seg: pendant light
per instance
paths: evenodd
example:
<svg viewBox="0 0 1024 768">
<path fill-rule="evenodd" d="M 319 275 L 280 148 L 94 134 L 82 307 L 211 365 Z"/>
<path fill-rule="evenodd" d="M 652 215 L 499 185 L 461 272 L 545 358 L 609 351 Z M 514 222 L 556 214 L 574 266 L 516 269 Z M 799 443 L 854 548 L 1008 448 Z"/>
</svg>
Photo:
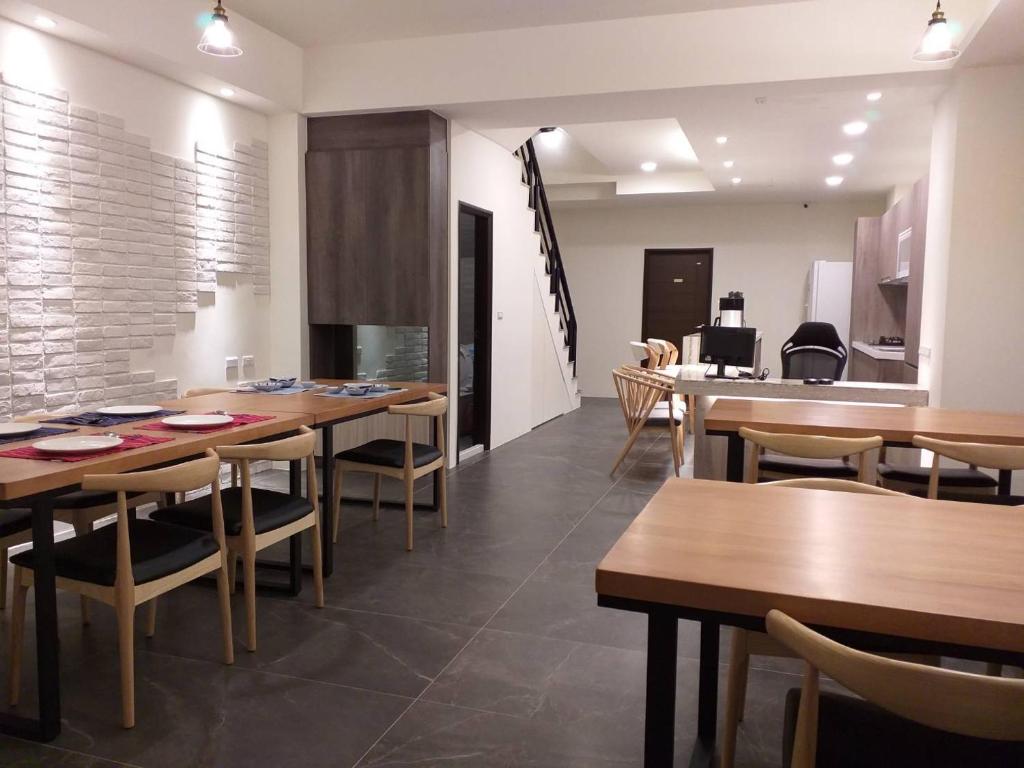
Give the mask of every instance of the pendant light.
<svg viewBox="0 0 1024 768">
<path fill-rule="evenodd" d="M 235 44 L 234 36 L 228 25 L 228 17 L 220 1 L 218 1 L 213 11 L 209 22 L 206 26 L 198 46 L 198 50 L 206 54 L 221 57 L 236 57 L 242 55 L 242 49 Z"/>
<path fill-rule="evenodd" d="M 928 24 L 926 32 L 918 49 L 913 55 L 914 60 L 924 62 L 939 62 L 952 60 L 957 58 L 961 52 L 954 44 L 952 31 L 941 7 L 941 0 L 939 0 Z"/>
</svg>

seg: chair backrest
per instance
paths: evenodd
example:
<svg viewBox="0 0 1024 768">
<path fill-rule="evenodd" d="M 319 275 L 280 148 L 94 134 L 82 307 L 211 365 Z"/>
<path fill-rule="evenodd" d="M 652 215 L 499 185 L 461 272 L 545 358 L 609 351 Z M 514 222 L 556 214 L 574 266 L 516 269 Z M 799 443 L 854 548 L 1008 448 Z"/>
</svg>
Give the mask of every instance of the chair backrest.
<svg viewBox="0 0 1024 768">
<path fill-rule="evenodd" d="M 893 714 L 932 728 L 975 738 L 1005 741 L 1024 741 L 1024 680 L 976 675 L 877 656 L 852 649 L 820 635 L 778 610 L 771 610 L 766 619 L 767 633 L 807 662 L 796 730 L 792 768 L 813 768 L 816 754 L 818 680 L 821 672 L 858 695 Z"/>
<path fill-rule="evenodd" d="M 757 458 L 761 449 L 771 450 L 789 456 L 811 459 L 836 459 L 859 454 L 858 475 L 860 481 L 865 481 L 868 476 L 868 463 L 864 454 L 869 451 L 882 448 L 883 440 L 881 436 L 861 438 L 847 438 L 810 435 L 769 433 L 741 427 L 738 434 L 748 442 L 750 457 L 747 463 L 745 481 L 750 482 L 757 482 L 758 466 Z"/>
<path fill-rule="evenodd" d="M 808 477 L 774 481 L 763 483 L 762 486 L 778 486 L 866 494 L 870 495 L 903 496 L 908 495 L 896 491 L 867 483 L 835 478 L 818 478 Z"/>
<path fill-rule="evenodd" d="M 204 457 L 165 468 L 117 474 L 85 475 L 81 483 L 82 490 L 112 491 L 117 493 L 117 555 L 115 589 L 127 589 L 135 586 L 132 568 L 129 517 L 126 494 L 140 492 L 187 492 L 211 486 L 211 510 L 214 536 L 220 545 L 224 547 L 224 524 L 220 493 L 219 476 L 220 460 L 214 450 L 208 449 Z"/>
<path fill-rule="evenodd" d="M 211 394 L 225 393 L 234 391 L 230 388 L 218 387 L 197 387 L 186 390 L 182 397 L 188 398 Z"/>
<path fill-rule="evenodd" d="M 647 368 L 656 368 L 659 361 L 660 363 L 660 354 L 647 343 L 638 341 L 631 341 L 629 344 L 635 362 L 640 363 L 647 361 Z"/>
<path fill-rule="evenodd" d="M 674 390 L 672 380 L 666 376 L 631 366 L 623 366 L 612 371 L 613 380 L 626 424 L 630 433 L 638 425 L 646 422 L 655 406 Z M 668 417 L 673 420 L 671 408 Z"/>
<path fill-rule="evenodd" d="M 848 350 L 832 324 L 821 322 L 803 322 L 781 348 L 782 378 L 831 378 L 837 380 L 841 378 L 848 358 Z"/>
<path fill-rule="evenodd" d="M 411 418 L 418 416 L 435 417 L 435 445 L 447 461 L 444 416 L 448 409 L 449 402 L 446 396 L 435 393 L 428 393 L 428 399 L 422 402 L 391 406 L 387 409 L 389 414 L 405 416 L 405 463 L 407 471 L 411 471 L 413 460 L 413 444 L 411 424 Z"/>
<path fill-rule="evenodd" d="M 940 459 L 944 457 L 966 463 L 973 467 L 981 467 L 1000 470 L 1017 470 L 1024 469 L 1024 447 L 976 443 L 955 442 L 915 435 L 912 442 L 915 447 L 934 452 L 929 481 L 928 498 L 937 499 L 940 477 Z"/>
</svg>

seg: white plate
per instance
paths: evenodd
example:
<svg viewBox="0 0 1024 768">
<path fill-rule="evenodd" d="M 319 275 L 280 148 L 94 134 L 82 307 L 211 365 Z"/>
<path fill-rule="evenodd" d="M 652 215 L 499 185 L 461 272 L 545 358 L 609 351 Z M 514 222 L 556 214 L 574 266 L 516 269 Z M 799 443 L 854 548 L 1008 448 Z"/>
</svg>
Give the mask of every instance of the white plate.
<svg viewBox="0 0 1024 768">
<path fill-rule="evenodd" d="M 186 414 L 167 417 L 162 419 L 162 423 L 168 426 L 183 429 L 220 426 L 233 422 L 234 418 L 229 415 L 210 414 L 194 415 L 188 415 Z"/>
<path fill-rule="evenodd" d="M 96 412 L 104 415 L 119 416 L 124 416 L 147 415 L 159 412 L 162 408 L 156 405 L 119 405 L 99 408 Z"/>
<path fill-rule="evenodd" d="M 96 435 L 94 436 L 80 436 L 53 438 L 34 442 L 32 447 L 43 452 L 54 453 L 93 453 L 117 447 L 124 442 L 122 438 Z"/>
<path fill-rule="evenodd" d="M 35 423 L 27 423 L 10 422 L 6 423 L 0 423 L 0 436 L 13 436 L 26 434 L 37 431 L 42 428 L 42 425 Z"/>
</svg>

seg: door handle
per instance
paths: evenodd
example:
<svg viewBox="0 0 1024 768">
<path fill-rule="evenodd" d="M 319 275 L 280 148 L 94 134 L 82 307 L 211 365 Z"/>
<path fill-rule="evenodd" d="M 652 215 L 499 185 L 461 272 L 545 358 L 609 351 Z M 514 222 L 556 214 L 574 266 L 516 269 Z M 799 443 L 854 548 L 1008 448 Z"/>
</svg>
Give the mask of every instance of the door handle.
<svg viewBox="0 0 1024 768">
<path fill-rule="evenodd" d="M 684 278 L 674 278 L 673 281 L 673 283 L 682 283 L 684 282 Z"/>
</svg>

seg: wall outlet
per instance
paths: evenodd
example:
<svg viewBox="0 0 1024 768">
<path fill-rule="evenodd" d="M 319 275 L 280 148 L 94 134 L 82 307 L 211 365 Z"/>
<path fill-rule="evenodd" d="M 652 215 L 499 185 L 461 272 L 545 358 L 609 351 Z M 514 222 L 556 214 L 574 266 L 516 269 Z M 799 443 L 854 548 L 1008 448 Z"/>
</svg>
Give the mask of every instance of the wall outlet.
<svg viewBox="0 0 1024 768">
<path fill-rule="evenodd" d="M 252 355 L 244 355 L 241 359 L 243 369 L 249 370 L 255 367 L 255 357 Z"/>
<path fill-rule="evenodd" d="M 230 356 L 225 358 L 225 366 L 226 372 L 230 375 L 232 372 L 237 373 L 239 365 L 239 357 Z"/>
<path fill-rule="evenodd" d="M 498 320 L 502 320 L 503 318 L 503 313 L 502 311 L 498 311 L 497 314 L 497 318 Z"/>
</svg>

